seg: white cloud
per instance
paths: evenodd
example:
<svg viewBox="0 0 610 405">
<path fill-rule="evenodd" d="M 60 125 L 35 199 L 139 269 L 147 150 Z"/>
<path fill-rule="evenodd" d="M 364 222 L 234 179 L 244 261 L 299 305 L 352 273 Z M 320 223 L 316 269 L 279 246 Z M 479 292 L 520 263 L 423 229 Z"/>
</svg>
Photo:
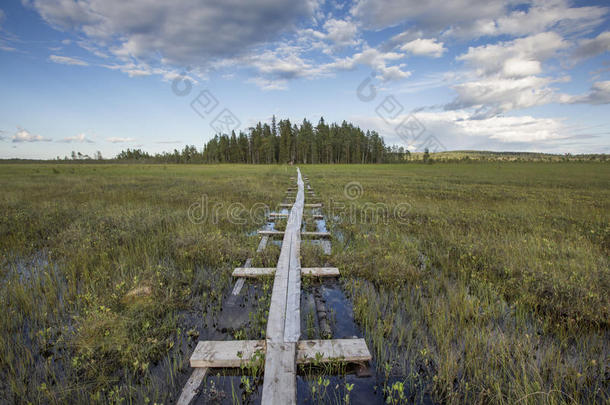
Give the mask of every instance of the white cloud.
<svg viewBox="0 0 610 405">
<path fill-rule="evenodd" d="M 576 96 L 564 95 L 561 96 L 561 102 L 570 104 L 583 103 L 597 105 L 606 104 L 610 104 L 610 81 L 602 81 L 600 82 L 595 82 L 592 86 L 589 92 L 583 95 Z"/>
<path fill-rule="evenodd" d="M 525 36 L 552 30 L 559 32 L 565 35 L 588 32 L 604 22 L 604 15 L 608 13 L 609 8 L 594 6 L 588 7 L 571 7 L 567 0 L 534 0 L 525 2 L 521 5 L 526 5 L 526 9 L 520 8 L 501 15 L 490 18 L 481 18 L 469 23 L 456 26 L 447 31 L 448 34 L 464 37 L 497 36 L 503 35 L 520 36 Z"/>
<path fill-rule="evenodd" d="M 411 75 L 411 72 L 403 70 L 404 65 L 387 66 L 388 62 L 399 60 L 406 56 L 395 52 L 384 52 L 374 48 L 365 47 L 362 51 L 355 54 L 349 57 L 338 59 L 324 67 L 327 69 L 334 70 L 352 70 L 358 65 L 363 65 L 371 67 L 375 71 L 379 73 L 384 80 L 395 80 L 407 78 Z"/>
<path fill-rule="evenodd" d="M 136 141 L 135 140 L 134 138 L 126 137 L 108 137 L 110 138 L 106 138 L 106 141 L 113 143 L 124 143 Z"/>
<path fill-rule="evenodd" d="M 610 52 L 610 31 L 601 32 L 597 37 L 593 38 L 583 39 L 579 41 L 577 46 L 574 52 L 574 57 L 578 59 L 583 59 L 592 57 L 606 52 Z"/>
<path fill-rule="evenodd" d="M 269 91 L 270 90 L 288 90 L 287 80 L 283 79 L 270 79 L 262 77 L 254 77 L 247 80 L 247 82 L 254 84 L 263 90 Z"/>
<path fill-rule="evenodd" d="M 521 109 L 549 103 L 557 100 L 553 90 L 547 86 L 555 80 L 536 76 L 528 76 L 517 78 L 486 78 L 455 85 L 454 89 L 457 93 L 457 98 L 445 107 L 449 109 L 459 109 L 475 107 L 484 109 L 487 115 L 492 115 L 517 109 Z"/>
<path fill-rule="evenodd" d="M 422 1 L 418 0 L 358 0 L 351 11 L 352 15 L 361 20 L 366 27 L 374 29 L 379 29 L 405 22 L 415 23 L 422 28 L 439 31 L 448 27 L 468 23 L 479 18 L 486 17 L 490 18 L 504 13 L 506 7 L 503 1 L 483 0 L 455 0 L 451 1 L 439 0 Z"/>
<path fill-rule="evenodd" d="M 397 144 L 407 146 L 411 150 L 421 150 L 430 139 L 436 139 L 448 150 L 464 149 L 487 150 L 541 150 L 556 147 L 557 143 L 567 139 L 572 136 L 561 118 L 537 118 L 529 115 L 519 116 L 499 116 L 482 119 L 473 118 L 472 114 L 464 110 L 428 112 L 419 112 L 415 114 L 417 120 L 425 127 L 425 131 L 417 138 L 403 138 L 398 135 L 395 129 L 409 115 L 403 114 L 391 120 L 389 124 L 379 117 L 351 117 L 352 120 L 360 126 L 377 130 L 384 138 L 387 144 Z"/>
<path fill-rule="evenodd" d="M 484 36 L 498 36 L 502 35 L 523 36 L 547 31 L 551 29 L 566 34 L 588 32 L 595 27 L 603 23 L 609 9 L 601 6 L 572 7 L 567 0 L 454 0 L 449 2 L 442 0 L 431 0 L 423 2 L 416 0 L 358 0 L 350 12 L 368 28 L 379 29 L 407 22 L 411 27 L 434 35 L 440 32 L 449 35 L 464 38 L 474 38 Z"/>
<path fill-rule="evenodd" d="M 70 65 L 87 66 L 90 65 L 86 62 L 77 58 L 63 56 L 55 55 L 49 55 L 49 60 L 56 63 Z"/>
<path fill-rule="evenodd" d="M 425 39 L 419 38 L 406 43 L 400 49 L 404 51 L 409 52 L 415 55 L 419 55 L 437 57 L 441 57 L 446 50 L 447 50 L 442 42 L 439 42 L 435 39 Z"/>
<path fill-rule="evenodd" d="M 12 142 L 16 143 L 27 142 L 47 142 L 52 140 L 39 135 L 33 134 L 26 130 L 22 128 L 18 128 L 17 132 L 12 136 Z"/>
<path fill-rule="evenodd" d="M 548 86 L 553 82 L 566 81 L 567 77 L 553 78 L 546 76 L 539 76 L 542 72 L 542 63 L 558 55 L 558 52 L 567 48 L 570 44 L 556 33 L 550 32 L 534 35 L 509 41 L 469 48 L 467 53 L 458 56 L 456 60 L 463 61 L 472 68 L 471 79 L 453 86 L 457 94 L 456 99 L 445 107 L 449 109 L 460 109 L 473 107 L 485 111 L 485 117 L 516 109 L 521 109 L 556 101 L 557 99 L 553 89 Z"/>
<path fill-rule="evenodd" d="M 60 29 L 80 32 L 92 43 L 97 45 L 108 44 L 107 50 L 115 55 L 126 59 L 135 58 L 144 61 L 156 60 L 160 57 L 170 64 L 185 66 L 191 64 L 206 65 L 210 59 L 231 57 L 242 53 L 278 35 L 283 31 L 291 28 L 298 19 L 311 16 L 315 8 L 315 2 L 295 2 L 288 0 L 253 0 L 246 2 L 239 0 L 230 0 L 219 2 L 192 0 L 175 0 L 170 2 L 159 0 L 92 0 L 76 2 L 72 0 L 26 0 L 47 22 Z"/>
<path fill-rule="evenodd" d="M 358 44 L 356 38 L 358 31 L 356 24 L 350 21 L 344 20 L 337 20 L 330 18 L 324 24 L 324 28 L 327 32 L 325 38 L 331 41 L 335 45 L 342 47 L 347 46 L 352 46 Z"/>
<path fill-rule="evenodd" d="M 87 137 L 88 136 L 84 133 L 80 133 L 80 134 L 70 137 L 63 138 L 60 142 L 69 143 L 94 143 L 94 141 Z"/>
<path fill-rule="evenodd" d="M 514 65 L 519 62 L 544 61 L 556 55 L 558 51 L 566 48 L 570 45 L 561 36 L 553 32 L 546 32 L 523 38 L 519 38 L 512 41 L 501 42 L 475 47 L 469 47 L 468 52 L 457 57 L 457 60 L 464 61 L 476 69 L 479 74 L 484 75 L 488 75 L 502 72 L 505 68 L 506 63 Z"/>
</svg>

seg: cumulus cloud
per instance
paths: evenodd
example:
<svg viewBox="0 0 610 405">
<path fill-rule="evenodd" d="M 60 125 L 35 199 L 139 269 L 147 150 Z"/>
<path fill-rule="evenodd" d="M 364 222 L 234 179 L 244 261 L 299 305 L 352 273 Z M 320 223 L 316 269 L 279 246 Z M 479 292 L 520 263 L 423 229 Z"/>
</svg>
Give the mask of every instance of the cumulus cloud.
<svg viewBox="0 0 610 405">
<path fill-rule="evenodd" d="M 574 96 L 566 95 L 561 95 L 561 102 L 570 104 L 583 103 L 597 105 L 606 104 L 610 104 L 610 81 L 602 81 L 600 82 L 595 82 L 592 86 L 589 92 L 583 95 Z"/>
<path fill-rule="evenodd" d="M 70 137 L 63 138 L 60 142 L 69 143 L 94 143 L 94 141 L 87 137 L 88 136 L 84 133 L 80 133 L 80 134 Z"/>
<path fill-rule="evenodd" d="M 356 38 L 358 32 L 358 28 L 356 24 L 348 20 L 339 20 L 332 18 L 324 22 L 324 29 L 326 30 L 326 34 L 318 34 L 319 37 L 329 40 L 332 44 L 341 47 L 357 45 L 359 42 Z"/>
<path fill-rule="evenodd" d="M 379 117 L 350 117 L 354 122 L 364 127 L 377 130 L 384 138 L 387 144 L 398 144 L 406 146 L 411 150 L 421 150 L 429 141 L 438 142 L 449 150 L 462 149 L 491 150 L 542 150 L 553 147 L 572 136 L 561 118 L 537 118 L 529 115 L 517 116 L 498 116 L 481 119 L 473 118 L 472 114 L 464 110 L 455 111 L 419 112 L 415 114 L 416 118 L 426 128 L 425 132 L 415 139 L 399 137 L 395 129 L 398 124 L 409 117 L 404 113 L 392 120 L 386 121 Z"/>
<path fill-rule="evenodd" d="M 559 32 L 565 35 L 588 32 L 604 22 L 604 17 L 610 10 L 606 7 L 593 6 L 579 7 L 572 7 L 568 0 L 534 0 L 525 2 L 513 2 L 513 5 L 521 4 L 527 6 L 511 10 L 504 14 L 500 14 L 491 18 L 481 17 L 469 23 L 452 26 L 446 33 L 460 37 L 500 36 L 500 35 L 525 36 L 552 30 Z"/>
<path fill-rule="evenodd" d="M 288 0 L 254 0 L 246 2 L 239 0 L 231 0 L 219 2 L 196 0 L 177 0 L 169 2 L 158 0 L 134 0 L 127 2 L 120 0 L 89 0 L 76 2 L 72 0 L 26 0 L 47 22 L 59 29 L 78 31 L 92 42 L 110 44 L 107 49 L 116 56 L 127 59 L 132 57 L 144 60 L 155 60 L 161 57 L 165 62 L 178 65 L 203 64 L 209 59 L 234 56 L 242 53 L 254 45 L 262 43 L 291 27 L 300 18 L 311 16 L 315 8 L 312 2 L 295 2 Z"/>
<path fill-rule="evenodd" d="M 56 63 L 70 65 L 85 66 L 90 65 L 86 62 L 80 59 L 72 57 L 61 56 L 57 55 L 49 55 L 49 60 Z"/>
<path fill-rule="evenodd" d="M 12 142 L 16 143 L 27 142 L 47 142 L 52 140 L 44 137 L 40 135 L 34 134 L 22 128 L 18 128 L 17 132 L 12 136 Z"/>
<path fill-rule="evenodd" d="M 437 57 L 441 57 L 447 49 L 444 47 L 442 42 L 439 42 L 435 39 L 425 39 L 419 38 L 406 43 L 399 49 L 404 51 L 409 52 L 415 55 L 419 55 Z"/>
<path fill-rule="evenodd" d="M 497 15 L 503 14 L 506 7 L 502 1 L 477 0 L 457 0 L 448 2 L 443 0 L 432 0 L 423 2 L 416 0 L 358 0 L 351 11 L 352 15 L 361 20 L 366 27 L 373 29 L 379 29 L 405 22 L 416 23 L 421 26 L 438 31 L 453 25 L 458 25 L 468 23 L 478 18 L 486 17 L 490 18 Z"/>
<path fill-rule="evenodd" d="M 110 138 L 106 138 L 106 141 L 113 143 L 124 143 L 136 141 L 135 140 L 134 138 L 126 137 L 108 137 Z"/>
<path fill-rule="evenodd" d="M 556 55 L 557 51 L 567 48 L 570 45 L 561 36 L 553 32 L 546 32 L 523 38 L 475 47 L 469 47 L 468 52 L 457 57 L 457 60 L 465 62 L 476 69 L 479 74 L 488 75 L 501 72 L 505 69 L 509 71 L 514 70 L 510 68 L 505 68 L 506 64 L 514 65 L 520 62 L 527 63 L 533 61 L 544 61 Z"/>
<path fill-rule="evenodd" d="M 543 62 L 556 56 L 558 52 L 567 48 L 570 44 L 556 33 L 549 32 L 534 35 L 509 41 L 469 48 L 467 52 L 457 57 L 457 60 L 465 62 L 472 70 L 471 74 L 474 78 L 453 86 L 457 94 L 456 99 L 447 105 L 446 109 L 460 109 L 474 107 L 485 111 L 484 117 L 516 109 L 520 109 L 548 103 L 557 100 L 554 91 L 549 85 L 555 82 L 567 80 L 563 77 L 555 78 L 541 75 Z"/>
<path fill-rule="evenodd" d="M 606 52 L 610 52 L 610 31 L 601 32 L 597 37 L 593 38 L 583 39 L 579 41 L 577 46 L 573 54 L 576 59 L 584 59 L 588 58 L 593 57 Z"/>
<path fill-rule="evenodd" d="M 410 76 L 411 72 L 403 70 L 404 65 L 400 65 L 388 66 L 388 63 L 394 61 L 404 58 L 403 54 L 395 52 L 384 52 L 374 48 L 365 47 L 362 51 L 355 54 L 349 57 L 338 59 L 331 63 L 325 66 L 326 69 L 351 70 L 360 65 L 365 65 L 370 67 L 375 71 L 379 73 L 385 81 L 403 79 Z"/>
<path fill-rule="evenodd" d="M 552 29 L 563 33 L 586 32 L 601 24 L 609 9 L 602 6 L 572 7 L 567 0 L 528 0 L 524 1 L 514 0 L 456 0 L 449 2 L 441 0 L 432 0 L 424 2 L 413 0 L 358 0 L 351 10 L 352 15 L 361 21 L 367 28 L 379 29 L 404 23 L 414 26 L 428 33 L 435 34 L 439 33 L 464 38 L 507 35 L 520 36 L 535 34 Z"/>
</svg>

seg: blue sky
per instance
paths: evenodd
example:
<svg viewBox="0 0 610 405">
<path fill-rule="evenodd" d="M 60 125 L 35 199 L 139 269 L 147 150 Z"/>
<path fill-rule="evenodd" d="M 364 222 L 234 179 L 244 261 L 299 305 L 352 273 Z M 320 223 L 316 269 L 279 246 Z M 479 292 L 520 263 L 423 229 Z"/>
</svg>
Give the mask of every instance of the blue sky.
<svg viewBox="0 0 610 405">
<path fill-rule="evenodd" d="M 358 0 L 354 2 L 266 0 L 212 2 L 208 0 L 10 0 L 0 3 L 0 158 L 62 158 L 73 150 L 92 155 L 96 150 L 109 157 L 126 148 L 142 148 L 153 153 L 193 144 L 199 147 L 216 132 L 234 129 L 245 131 L 257 121 L 269 121 L 272 115 L 298 122 L 306 118 L 316 123 L 322 115 L 327 122 L 347 120 L 380 133 L 388 143 L 421 150 L 431 138 L 437 150 L 465 149 L 587 153 L 610 153 L 610 6 L 607 2 L 458 0 Z"/>
</svg>

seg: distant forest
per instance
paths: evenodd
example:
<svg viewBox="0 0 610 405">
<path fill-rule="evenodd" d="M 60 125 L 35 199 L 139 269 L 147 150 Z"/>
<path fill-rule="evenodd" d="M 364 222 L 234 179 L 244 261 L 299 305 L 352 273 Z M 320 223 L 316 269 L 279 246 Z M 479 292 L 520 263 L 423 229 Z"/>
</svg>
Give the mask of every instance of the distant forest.
<svg viewBox="0 0 610 405">
<path fill-rule="evenodd" d="M 386 146 L 382 137 L 375 131 L 365 131 L 345 121 L 340 125 L 333 123 L 329 125 L 321 118 L 315 127 L 306 119 L 299 125 L 293 124 L 287 119 L 277 122 L 274 115 L 271 124 L 259 122 L 246 133 L 243 132 L 217 135 L 204 145 L 203 151 L 199 152 L 195 146 L 186 146 L 183 150 L 151 155 L 138 149 L 122 151 L 117 157 L 118 160 L 141 160 L 174 163 L 245 163 L 262 164 L 285 163 L 305 164 L 310 163 L 386 163 L 405 162 L 410 154 L 404 147 Z"/>
</svg>

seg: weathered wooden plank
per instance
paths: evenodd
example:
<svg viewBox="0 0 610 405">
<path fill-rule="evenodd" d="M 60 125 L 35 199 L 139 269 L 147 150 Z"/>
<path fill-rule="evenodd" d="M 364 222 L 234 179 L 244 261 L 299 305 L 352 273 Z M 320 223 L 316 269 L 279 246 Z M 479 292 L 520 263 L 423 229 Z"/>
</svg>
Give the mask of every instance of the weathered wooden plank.
<svg viewBox="0 0 610 405">
<path fill-rule="evenodd" d="M 295 342 L 279 343 L 271 343 L 264 340 L 241 340 L 239 341 L 200 341 L 190 359 L 191 366 L 197 368 L 212 368 L 237 367 L 250 361 L 257 352 L 261 352 L 268 357 L 273 350 L 285 351 L 293 349 L 289 346 Z M 292 361 L 301 364 L 316 361 L 316 356 L 319 352 L 317 361 L 328 362 L 340 360 L 348 362 L 357 362 L 370 361 L 372 357 L 363 338 L 349 339 L 299 340 L 295 345 L 296 357 L 292 356 Z"/>
<path fill-rule="evenodd" d="M 270 213 L 269 216 L 271 218 L 277 218 L 275 217 L 285 218 L 289 216 L 289 214 L 287 213 Z M 316 214 L 310 215 L 304 214 L 303 217 L 315 219 L 322 219 L 325 217 L 324 216 L 320 214 Z"/>
<path fill-rule="evenodd" d="M 304 208 L 320 208 L 323 206 L 322 203 L 307 203 L 309 204 L 304 204 Z M 293 205 L 293 203 L 281 203 L 277 205 L 280 207 L 292 207 Z"/>
<path fill-rule="evenodd" d="M 275 274 L 276 268 L 245 268 L 235 268 L 232 274 L 233 277 L 260 277 L 269 276 Z"/>
<path fill-rule="evenodd" d="M 235 268 L 232 274 L 234 278 L 235 277 L 260 277 L 269 276 L 274 274 L 277 268 L 249 268 L 241 267 L 239 268 Z M 340 275 L 339 269 L 335 267 L 315 267 L 313 268 L 301 268 L 301 273 L 303 276 L 326 277 L 336 277 Z"/>
<path fill-rule="evenodd" d="M 329 232 L 311 232 L 305 231 L 300 233 L 301 236 L 312 237 L 318 237 L 322 238 L 329 237 L 331 236 Z M 286 231 L 268 230 L 260 230 L 259 229 L 258 234 L 262 235 L 275 236 L 284 235 Z"/>
<path fill-rule="evenodd" d="M 339 269 L 335 267 L 314 267 L 312 268 L 301 268 L 301 272 L 303 276 L 324 277 L 338 277 L 340 274 Z"/>
<path fill-rule="evenodd" d="M 202 367 L 204 368 L 195 368 L 192 373 L 185 385 L 177 402 L 177 405 L 189 405 L 195 397 L 199 392 L 199 388 L 203 382 L 206 374 L 207 374 L 208 368 Z"/>
<path fill-rule="evenodd" d="M 297 362 L 301 364 L 317 361 L 328 362 L 339 360 L 349 362 L 371 361 L 372 357 L 368 349 L 364 339 L 330 339 L 328 340 L 302 340 L 297 343 Z"/>
<path fill-rule="evenodd" d="M 237 280 L 231 295 L 235 296 L 239 295 L 240 292 L 246 280 L 242 278 Z M 251 267 L 252 258 L 248 258 L 245 263 L 243 268 L 247 268 Z"/>
<path fill-rule="evenodd" d="M 328 232 L 312 232 L 304 231 L 306 232 L 301 232 L 301 236 L 304 236 L 312 238 L 328 238 L 332 235 Z"/>
<path fill-rule="evenodd" d="M 300 234 L 304 203 L 304 185 L 299 168 L 297 170 L 297 186 L 298 190 L 294 204 L 286 204 L 292 209 L 288 218 L 280 255 L 276 269 L 268 318 L 266 336 L 267 348 L 262 398 L 261 404 L 296 404 L 296 342 L 300 333 L 300 259 L 299 255 L 300 241 Z"/>
<path fill-rule="evenodd" d="M 237 280 L 232 293 L 233 296 L 238 296 L 245 282 L 245 278 L 241 278 Z M 263 236 L 260 241 L 256 251 L 258 253 L 262 252 L 266 247 L 269 237 L 267 236 Z M 247 268 L 251 267 L 252 258 L 248 258 L 243 268 Z"/>
<path fill-rule="evenodd" d="M 242 340 L 240 341 L 199 341 L 190 359 L 190 363 L 191 367 L 239 367 L 249 361 L 257 351 L 265 352 L 266 344 L 264 340 Z"/>
<path fill-rule="evenodd" d="M 296 404 L 296 343 L 272 342 L 268 341 L 262 394 L 261 405 L 273 405 Z"/>
</svg>

